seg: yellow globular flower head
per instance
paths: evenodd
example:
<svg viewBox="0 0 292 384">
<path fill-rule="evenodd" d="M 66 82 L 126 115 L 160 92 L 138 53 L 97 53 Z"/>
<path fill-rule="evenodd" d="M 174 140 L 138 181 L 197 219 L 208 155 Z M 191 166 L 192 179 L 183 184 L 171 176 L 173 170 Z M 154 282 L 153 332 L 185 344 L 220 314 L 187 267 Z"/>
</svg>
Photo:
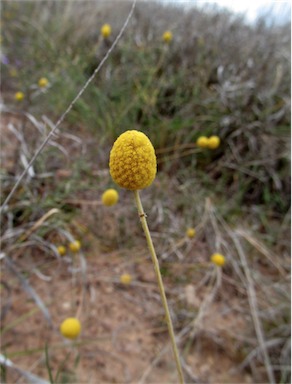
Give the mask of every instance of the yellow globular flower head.
<svg viewBox="0 0 292 384">
<path fill-rule="evenodd" d="M 154 149 L 152 144 L 148 137 L 143 133 L 136 130 L 129 130 L 120 135 L 115 142 L 110 153 L 110 160 L 109 164 L 111 177 L 120 187 L 130 190 L 138 190 L 143 189 L 151 185 L 156 175 L 157 170 L 156 157 Z"/>
<path fill-rule="evenodd" d="M 207 148 L 209 143 L 209 139 L 205 136 L 201 136 L 197 139 L 196 143 L 198 147 L 199 146 L 201 148 Z"/>
<path fill-rule="evenodd" d="M 66 254 L 66 250 L 65 246 L 61 245 L 57 247 L 57 250 L 60 256 L 62 256 Z"/>
<path fill-rule="evenodd" d="M 69 244 L 69 248 L 73 253 L 77 253 L 80 249 L 81 248 L 81 244 L 79 240 L 76 240 L 74 241 Z"/>
<path fill-rule="evenodd" d="M 195 229 L 193 228 L 188 228 L 186 232 L 186 236 L 191 239 L 192 238 L 194 238 L 196 233 Z"/>
<path fill-rule="evenodd" d="M 162 40 L 166 43 L 170 43 L 172 41 L 173 37 L 173 35 L 171 31 L 165 31 L 162 36 Z"/>
<path fill-rule="evenodd" d="M 44 77 L 43 77 L 38 80 L 38 84 L 40 88 L 44 88 L 47 87 L 47 86 L 49 83 L 48 79 Z"/>
<path fill-rule="evenodd" d="M 217 136 L 211 136 L 210 138 L 209 136 L 208 143 L 208 148 L 211 149 L 215 149 L 219 147 L 220 143 L 220 138 Z"/>
<path fill-rule="evenodd" d="M 132 280 L 132 276 L 129 274 L 125 273 L 121 275 L 120 278 L 120 282 L 125 285 L 129 285 L 130 284 Z"/>
<path fill-rule="evenodd" d="M 102 195 L 102 203 L 106 206 L 111 206 L 115 205 L 118 201 L 119 197 L 118 192 L 114 189 L 107 189 Z"/>
<path fill-rule="evenodd" d="M 75 318 L 71 317 L 73 318 L 68 318 L 63 321 L 60 326 L 60 331 L 63 336 L 69 339 L 74 339 L 80 334 L 81 330 L 81 326 L 80 321 L 76 318 Z"/>
<path fill-rule="evenodd" d="M 12 77 L 17 77 L 18 76 L 18 72 L 17 69 L 13 68 L 12 67 L 9 71 L 9 75 Z"/>
<path fill-rule="evenodd" d="M 15 100 L 20 101 L 22 101 L 24 98 L 24 93 L 20 91 L 18 92 L 16 92 L 14 96 Z"/>
<path fill-rule="evenodd" d="M 112 30 L 111 26 L 108 24 L 104 24 L 101 28 L 101 34 L 104 38 L 108 38 L 111 34 Z"/>
<path fill-rule="evenodd" d="M 225 265 L 225 258 L 222 254 L 218 253 L 214 253 L 211 257 L 211 261 L 217 266 L 221 267 Z"/>
</svg>

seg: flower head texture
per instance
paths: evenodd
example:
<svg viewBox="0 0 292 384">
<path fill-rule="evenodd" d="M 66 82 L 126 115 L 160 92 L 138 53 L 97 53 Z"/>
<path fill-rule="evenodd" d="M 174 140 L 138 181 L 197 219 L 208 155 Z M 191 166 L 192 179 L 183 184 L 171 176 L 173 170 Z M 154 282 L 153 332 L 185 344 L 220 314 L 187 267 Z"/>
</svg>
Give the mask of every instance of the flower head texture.
<svg viewBox="0 0 292 384">
<path fill-rule="evenodd" d="M 67 318 L 61 323 L 60 327 L 60 331 L 63 336 L 69 339 L 74 339 L 80 334 L 81 330 L 81 326 L 80 321 L 76 318 Z"/>
<path fill-rule="evenodd" d="M 209 149 L 215 149 L 219 147 L 220 143 L 220 138 L 217 136 L 212 136 L 210 137 L 209 137 L 208 141 L 208 145 L 207 145 Z"/>
<path fill-rule="evenodd" d="M 203 148 L 207 148 L 209 143 L 209 139 L 205 136 L 200 136 L 197 140 L 196 144 L 197 144 L 198 147 Z"/>
<path fill-rule="evenodd" d="M 132 276 L 129 274 L 125 273 L 121 275 L 120 278 L 120 282 L 125 285 L 129 285 L 130 284 L 132 280 Z"/>
<path fill-rule="evenodd" d="M 186 236 L 191 239 L 192 238 L 194 238 L 196 233 L 195 229 L 193 228 L 188 228 L 186 232 Z"/>
<path fill-rule="evenodd" d="M 104 24 L 101 28 L 101 34 L 104 38 L 108 38 L 111 34 L 112 30 L 110 25 L 108 24 Z"/>
<path fill-rule="evenodd" d="M 120 187 L 130 190 L 140 190 L 150 186 L 155 178 L 157 170 L 156 157 L 154 149 L 152 144 L 148 137 L 143 133 L 136 130 L 129 130 L 120 135 L 115 142 L 110 153 L 110 160 L 109 164 L 111 177 Z"/>
<path fill-rule="evenodd" d="M 165 31 L 162 36 L 162 40 L 166 43 L 170 43 L 172 41 L 173 37 L 173 35 L 171 31 Z"/>
<path fill-rule="evenodd" d="M 211 261 L 217 266 L 221 267 L 225 265 L 225 258 L 222 254 L 218 253 L 214 253 L 211 257 Z"/>
<path fill-rule="evenodd" d="M 66 254 L 66 250 L 65 246 L 61 245 L 57 247 L 57 250 L 60 256 L 62 256 Z"/>
<path fill-rule="evenodd" d="M 47 87 L 47 86 L 49 83 L 48 79 L 44 77 L 43 77 L 39 79 L 38 84 L 40 88 L 43 88 Z"/>
<path fill-rule="evenodd" d="M 72 251 L 70 252 L 76 253 L 80 250 L 81 246 L 81 244 L 79 240 L 76 240 L 74 241 L 69 244 L 69 249 Z"/>
<path fill-rule="evenodd" d="M 15 100 L 20 101 L 22 101 L 24 98 L 24 93 L 20 91 L 18 92 L 16 92 L 14 96 Z"/>
<path fill-rule="evenodd" d="M 111 206 L 115 205 L 118 201 L 119 197 L 118 192 L 114 189 L 107 189 L 102 195 L 102 203 L 106 206 Z"/>
</svg>

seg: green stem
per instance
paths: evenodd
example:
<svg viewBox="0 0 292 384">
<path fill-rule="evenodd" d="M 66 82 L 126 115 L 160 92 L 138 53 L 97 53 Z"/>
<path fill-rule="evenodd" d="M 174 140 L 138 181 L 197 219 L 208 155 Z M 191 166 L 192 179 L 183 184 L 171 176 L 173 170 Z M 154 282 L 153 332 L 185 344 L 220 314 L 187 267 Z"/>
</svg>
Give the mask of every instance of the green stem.
<svg viewBox="0 0 292 384">
<path fill-rule="evenodd" d="M 162 301 L 165 312 L 168 329 L 170 337 L 175 360 L 180 382 L 180 384 L 184 384 L 183 374 L 179 354 L 175 340 L 175 336 L 168 306 L 164 287 L 160 271 L 159 264 L 153 244 L 150 232 L 148 226 L 145 213 L 144 213 L 138 190 L 134 191 L 136 202 L 137 207 L 141 222 L 146 238 L 154 266 L 154 268 L 158 282 L 158 284 Z"/>
</svg>

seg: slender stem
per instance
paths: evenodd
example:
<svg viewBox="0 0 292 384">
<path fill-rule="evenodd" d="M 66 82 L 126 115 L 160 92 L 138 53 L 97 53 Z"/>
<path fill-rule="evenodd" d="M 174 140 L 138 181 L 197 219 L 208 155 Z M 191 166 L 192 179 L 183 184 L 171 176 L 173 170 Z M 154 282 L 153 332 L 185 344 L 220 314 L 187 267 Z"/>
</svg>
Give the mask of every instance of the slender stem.
<svg viewBox="0 0 292 384">
<path fill-rule="evenodd" d="M 183 374 L 179 354 L 175 340 L 175 336 L 168 306 L 164 287 L 160 271 L 159 264 L 153 244 L 150 232 L 148 226 L 145 213 L 144 213 L 138 190 L 134 191 L 136 202 L 137 207 L 141 222 L 146 238 L 154 266 L 154 268 L 158 282 L 161 297 L 163 305 L 165 312 L 167 324 L 172 346 L 179 378 L 181 384 L 185 383 L 184 382 Z"/>
</svg>

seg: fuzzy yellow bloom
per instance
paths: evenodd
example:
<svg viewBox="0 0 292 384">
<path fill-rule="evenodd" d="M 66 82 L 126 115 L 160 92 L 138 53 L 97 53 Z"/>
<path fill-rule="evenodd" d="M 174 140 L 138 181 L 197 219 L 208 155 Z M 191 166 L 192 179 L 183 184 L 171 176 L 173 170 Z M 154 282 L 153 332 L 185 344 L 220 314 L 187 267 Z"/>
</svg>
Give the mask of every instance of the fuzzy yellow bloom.
<svg viewBox="0 0 292 384">
<path fill-rule="evenodd" d="M 130 274 L 124 273 L 126 274 L 122 274 L 120 277 L 120 282 L 125 285 L 129 285 L 130 284 L 132 280 L 132 276 Z"/>
<path fill-rule="evenodd" d="M 188 228 L 186 232 L 186 236 L 189 238 L 194 238 L 196 233 L 195 229 L 193 228 Z"/>
<path fill-rule="evenodd" d="M 110 153 L 110 160 L 109 165 L 110 169 L 110 173 L 114 181 L 121 187 L 131 190 L 138 190 L 143 189 L 151 185 L 156 175 L 157 170 L 156 157 L 154 149 L 152 144 L 148 137 L 143 133 L 136 130 L 129 130 L 120 135 L 115 142 Z"/>
<path fill-rule="evenodd" d="M 173 37 L 173 35 L 171 31 L 165 31 L 162 36 L 162 40 L 166 43 L 168 43 L 172 41 Z"/>
<path fill-rule="evenodd" d="M 119 198 L 118 192 L 114 189 L 107 189 L 102 195 L 102 203 L 106 206 L 112 206 L 116 204 Z"/>
<path fill-rule="evenodd" d="M 81 246 L 81 244 L 79 240 L 75 240 L 75 241 L 70 243 L 69 245 L 69 249 L 74 253 L 76 253 L 80 250 Z"/>
<path fill-rule="evenodd" d="M 15 68 L 11 68 L 9 71 L 9 75 L 12 77 L 17 77 L 18 76 L 18 72 Z"/>
<path fill-rule="evenodd" d="M 24 98 L 24 93 L 20 91 L 18 92 L 16 92 L 14 96 L 15 100 L 20 101 L 22 101 Z"/>
<path fill-rule="evenodd" d="M 221 267 L 224 266 L 225 262 L 225 258 L 222 254 L 218 253 L 214 253 L 211 257 L 211 261 L 217 266 Z"/>
<path fill-rule="evenodd" d="M 65 246 L 60 245 L 60 246 L 57 247 L 57 250 L 60 256 L 62 256 L 66 254 L 66 250 Z"/>
<path fill-rule="evenodd" d="M 211 149 L 215 149 L 219 147 L 220 143 L 220 138 L 217 136 L 211 136 L 210 138 L 209 136 L 208 143 L 208 148 Z"/>
<path fill-rule="evenodd" d="M 101 28 L 101 34 L 104 38 L 108 38 L 111 34 L 112 30 L 110 25 L 108 24 L 104 24 Z"/>
<path fill-rule="evenodd" d="M 67 318 L 67 319 L 63 321 L 60 327 L 60 331 L 63 336 L 69 339 L 74 339 L 80 334 L 81 330 L 81 326 L 80 321 L 76 318 Z"/>
<path fill-rule="evenodd" d="M 43 88 L 47 87 L 47 86 L 49 83 L 48 79 L 44 77 L 43 77 L 39 79 L 38 84 L 40 88 Z"/>
<path fill-rule="evenodd" d="M 205 136 L 200 136 L 197 140 L 196 144 L 198 144 L 196 145 L 202 148 L 204 148 L 208 147 L 209 141 L 209 139 Z"/>
</svg>

